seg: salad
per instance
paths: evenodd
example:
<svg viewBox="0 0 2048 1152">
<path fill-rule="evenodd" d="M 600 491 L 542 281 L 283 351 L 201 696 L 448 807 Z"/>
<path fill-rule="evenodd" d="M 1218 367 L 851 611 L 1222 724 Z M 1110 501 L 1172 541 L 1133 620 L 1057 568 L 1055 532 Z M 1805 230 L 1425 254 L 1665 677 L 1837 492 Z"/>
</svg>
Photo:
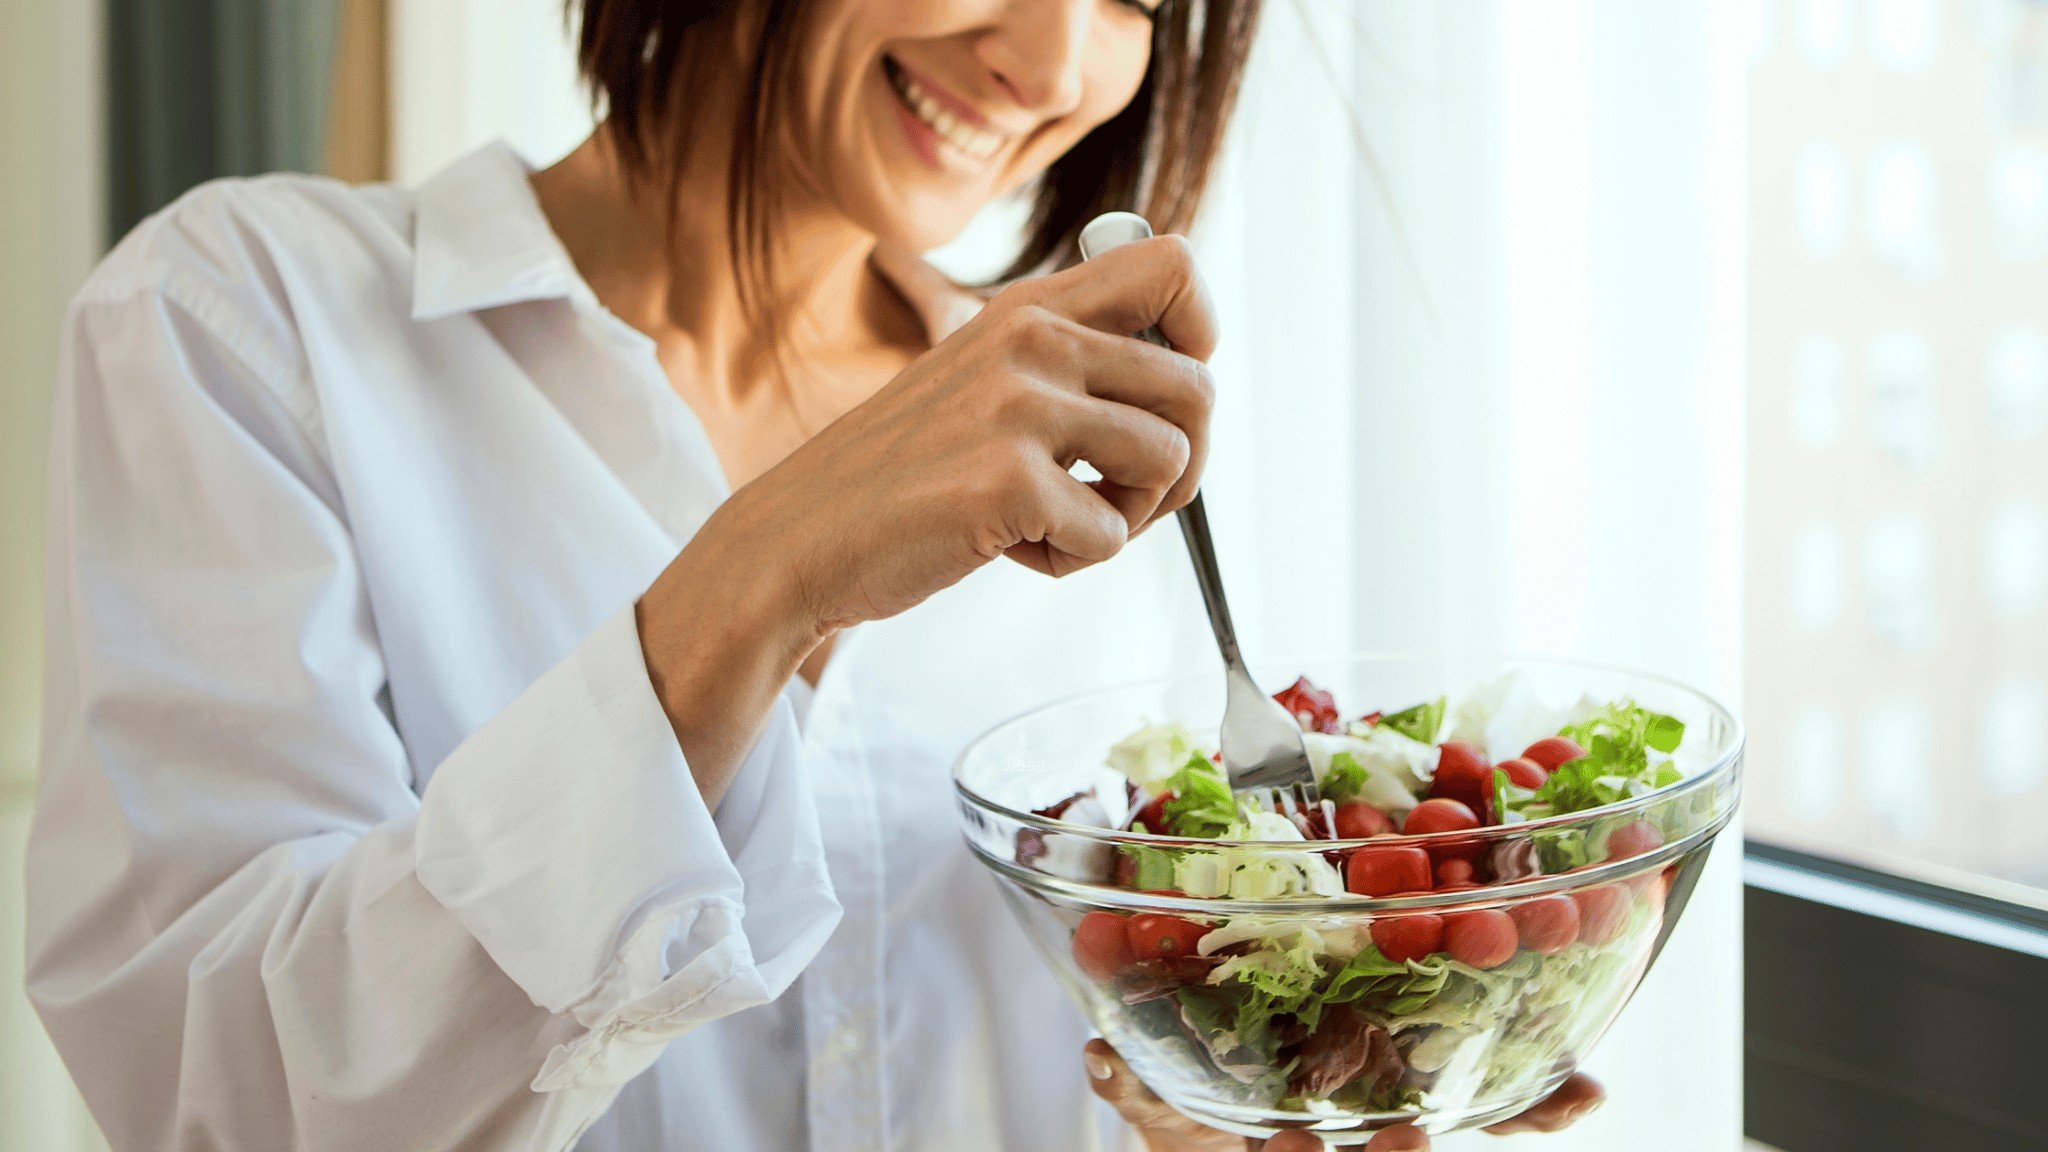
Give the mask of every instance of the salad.
<svg viewBox="0 0 2048 1152">
<path fill-rule="evenodd" d="M 1517 899 L 1512 883 L 1653 852 L 1666 842 L 1667 829 L 1653 813 L 1564 821 L 1519 837 L 1479 836 L 1481 829 L 1597 810 L 1679 782 L 1684 724 L 1625 699 L 1548 708 L 1511 677 L 1455 701 L 1443 698 L 1345 720 L 1331 694 L 1302 679 L 1274 697 L 1300 722 L 1324 801 L 1309 811 L 1278 813 L 1232 793 L 1215 748 L 1181 725 L 1147 723 L 1110 748 L 1106 764 L 1122 778 L 1122 795 L 1097 787 L 1038 810 L 1038 815 L 1161 837 L 1057 860 L 1035 829 L 1018 832 L 1017 861 L 1073 878 L 1163 896 L 1300 904 L 1271 915 L 1091 911 L 1071 922 L 1071 965 L 1114 1010 L 1104 1032 L 1148 1079 L 1229 1086 L 1234 1105 L 1307 1114 L 1435 1111 L 1541 1088 L 1562 1075 L 1636 985 L 1661 922 L 1671 869 Z M 1319 909 L 1315 901 L 1350 895 L 1382 897 L 1472 891 L 1472 908 L 1373 916 Z"/>
</svg>

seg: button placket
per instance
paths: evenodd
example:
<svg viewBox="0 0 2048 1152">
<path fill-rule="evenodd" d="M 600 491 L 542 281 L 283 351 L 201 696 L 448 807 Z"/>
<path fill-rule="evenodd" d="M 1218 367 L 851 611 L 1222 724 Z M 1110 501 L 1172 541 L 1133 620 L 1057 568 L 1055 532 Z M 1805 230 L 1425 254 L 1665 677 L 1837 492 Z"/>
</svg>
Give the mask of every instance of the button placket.
<svg viewBox="0 0 2048 1152">
<path fill-rule="evenodd" d="M 809 1090 L 807 1095 L 813 1147 L 854 1152 L 883 1152 L 887 1147 L 887 1059 L 883 1049 L 885 1020 L 884 949 L 884 864 L 878 805 L 866 752 L 851 719 L 859 713 L 845 678 L 828 675 L 812 703 L 807 739 L 814 792 L 821 815 L 828 868 L 845 913 L 839 926 L 799 983 L 804 999 Z"/>
</svg>

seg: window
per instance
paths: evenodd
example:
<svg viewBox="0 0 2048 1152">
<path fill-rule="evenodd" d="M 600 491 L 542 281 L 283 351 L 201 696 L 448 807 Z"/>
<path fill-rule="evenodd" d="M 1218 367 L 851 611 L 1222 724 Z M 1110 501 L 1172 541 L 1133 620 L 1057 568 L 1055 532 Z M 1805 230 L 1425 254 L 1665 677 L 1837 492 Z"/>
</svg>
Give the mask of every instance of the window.
<svg viewBox="0 0 2048 1152">
<path fill-rule="evenodd" d="M 2048 1148 L 2048 1107 L 2020 1069 L 2038 1067 L 2032 1033 L 2048 1009 L 2048 639 L 2048 6 L 2033 0 L 1787 0 L 1767 5 L 1752 64 L 1748 120 L 1748 426 L 1744 691 L 1749 743 L 1745 1059 L 1746 1130 L 1786 1152 L 1920 1148 L 1984 1150 Z"/>
<path fill-rule="evenodd" d="M 1755 772 L 1748 807 L 1752 836 L 2048 907 L 2048 6 L 2016 0 L 1969 4 L 1917 0 L 1799 1 L 1772 10 L 1783 25 L 1753 66 L 1750 114 L 1748 579 L 1745 695 Z"/>
</svg>

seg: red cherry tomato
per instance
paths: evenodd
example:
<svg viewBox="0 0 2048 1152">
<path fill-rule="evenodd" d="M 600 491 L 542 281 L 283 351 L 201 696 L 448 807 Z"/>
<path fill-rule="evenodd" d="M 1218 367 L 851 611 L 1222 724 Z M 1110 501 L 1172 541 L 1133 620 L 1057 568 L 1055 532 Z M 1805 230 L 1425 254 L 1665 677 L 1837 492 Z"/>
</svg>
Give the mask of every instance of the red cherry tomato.
<svg viewBox="0 0 2048 1152">
<path fill-rule="evenodd" d="M 1363 839 L 1394 832 L 1394 825 L 1390 818 L 1376 807 L 1361 801 L 1351 801 L 1335 806 L 1335 828 L 1337 839 Z"/>
<path fill-rule="evenodd" d="M 1422 801 L 1408 814 L 1401 827 L 1404 835 L 1419 835 L 1441 832 L 1469 831 L 1480 827 L 1480 822 L 1472 808 L 1457 800 L 1444 797 L 1438 797 Z"/>
<path fill-rule="evenodd" d="M 1579 905 L 1565 896 L 1545 896 L 1508 907 L 1507 911 L 1517 927 L 1522 946 L 1543 955 L 1553 955 L 1572 944 L 1578 935 L 1581 923 Z"/>
<path fill-rule="evenodd" d="M 1540 788 L 1548 777 L 1549 771 L 1532 759 L 1525 756 L 1503 761 L 1495 767 L 1506 773 L 1510 782 L 1517 787 L 1532 790 Z"/>
<path fill-rule="evenodd" d="M 1292 685 L 1273 696 L 1306 730 L 1327 734 L 1336 734 L 1343 730 L 1333 694 L 1318 688 L 1305 677 L 1301 677 Z"/>
<path fill-rule="evenodd" d="M 1461 858 L 1449 858 L 1437 862 L 1435 868 L 1436 890 L 1443 890 L 1456 886 L 1476 886 L 1476 867 L 1472 861 Z"/>
<path fill-rule="evenodd" d="M 1370 927 L 1370 934 L 1374 944 L 1387 959 L 1397 962 L 1423 959 L 1441 948 L 1444 934 L 1444 923 L 1441 917 L 1431 914 L 1412 914 L 1375 920 Z"/>
<path fill-rule="evenodd" d="M 1577 906 L 1580 919 L 1578 938 L 1581 942 L 1597 946 L 1611 942 L 1619 935 L 1626 921 L 1629 904 L 1629 893 L 1619 886 L 1604 885 L 1570 893 L 1570 898 Z"/>
<path fill-rule="evenodd" d="M 1378 710 L 1367 713 L 1359 719 L 1361 723 L 1371 726 L 1376 726 L 1384 718 L 1384 713 Z"/>
<path fill-rule="evenodd" d="M 1165 805 L 1174 797 L 1170 790 L 1162 790 L 1159 794 L 1147 802 L 1138 812 L 1133 820 L 1133 826 L 1139 823 L 1144 824 L 1147 832 L 1153 834 L 1170 834 L 1165 812 Z"/>
<path fill-rule="evenodd" d="M 1438 763 L 1429 794 L 1431 798 L 1445 798 L 1459 801 L 1475 814 L 1486 811 L 1491 791 L 1491 767 L 1477 749 L 1463 742 L 1451 741 L 1440 746 Z"/>
<path fill-rule="evenodd" d="M 1126 922 L 1129 949 L 1137 959 L 1169 959 L 1195 955 L 1198 942 L 1208 932 L 1207 928 L 1173 916 L 1161 914 L 1137 914 Z"/>
<path fill-rule="evenodd" d="M 1382 846 L 1374 845 L 1353 850 L 1346 863 L 1347 889 L 1353 893 L 1376 897 L 1425 892 L 1431 889 L 1431 863 L 1428 854 L 1419 848 L 1390 845 Z"/>
<path fill-rule="evenodd" d="M 1522 757 L 1534 762 L 1548 772 L 1553 772 L 1563 764 L 1582 757 L 1587 753 L 1574 741 L 1561 735 L 1538 740 L 1523 751 Z"/>
<path fill-rule="evenodd" d="M 1616 829 L 1609 835 L 1607 844 L 1609 860 L 1624 859 L 1644 854 L 1663 845 L 1663 834 L 1652 824 L 1644 820 L 1637 820 Z"/>
<path fill-rule="evenodd" d="M 1514 956 L 1518 945 L 1518 933 L 1515 921 L 1506 913 L 1493 908 L 1447 914 L 1444 918 L 1444 947 L 1454 958 L 1475 968 L 1489 969 L 1505 963 Z"/>
<path fill-rule="evenodd" d="M 1108 982 L 1136 960 L 1131 948 L 1124 918 L 1110 912 L 1094 911 L 1084 915 L 1074 933 L 1071 944 L 1074 959 L 1081 971 L 1096 982 Z"/>
<path fill-rule="evenodd" d="M 1551 773 L 1585 754 L 1585 750 L 1570 736 L 1546 736 L 1522 750 L 1522 758 L 1536 761 L 1546 773 Z"/>
</svg>

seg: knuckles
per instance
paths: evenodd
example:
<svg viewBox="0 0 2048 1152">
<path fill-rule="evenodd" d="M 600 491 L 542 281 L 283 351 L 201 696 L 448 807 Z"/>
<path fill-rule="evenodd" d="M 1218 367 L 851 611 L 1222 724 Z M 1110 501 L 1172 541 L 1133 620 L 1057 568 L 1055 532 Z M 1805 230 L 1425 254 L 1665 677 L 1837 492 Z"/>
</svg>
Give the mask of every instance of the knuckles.
<svg viewBox="0 0 2048 1152">
<path fill-rule="evenodd" d="M 1072 359 L 1076 341 L 1069 322 L 1051 310 L 1038 304 L 1024 304 L 1007 311 L 997 319 L 996 336 L 1016 360 L 1035 364 L 1068 362 Z"/>
<path fill-rule="evenodd" d="M 1192 243 L 1184 236 L 1174 232 L 1156 237 L 1151 241 L 1161 254 L 1160 258 L 1174 278 L 1183 284 L 1192 282 L 1196 274 L 1195 254 Z"/>
<path fill-rule="evenodd" d="M 1189 388 L 1199 406 L 1201 415 L 1206 419 L 1213 411 L 1217 395 L 1217 388 L 1214 372 L 1206 362 L 1189 358 L 1187 362 L 1191 365 L 1189 372 Z"/>
</svg>

